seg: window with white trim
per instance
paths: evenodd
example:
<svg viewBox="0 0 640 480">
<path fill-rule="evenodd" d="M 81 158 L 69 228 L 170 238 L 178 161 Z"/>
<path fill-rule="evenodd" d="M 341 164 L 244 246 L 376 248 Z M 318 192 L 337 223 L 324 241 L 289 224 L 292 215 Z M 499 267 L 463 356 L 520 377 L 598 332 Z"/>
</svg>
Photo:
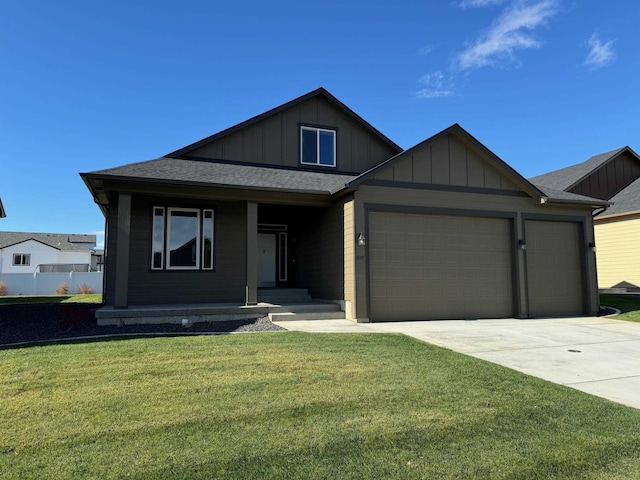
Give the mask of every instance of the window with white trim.
<svg viewBox="0 0 640 480">
<path fill-rule="evenodd" d="M 336 167 L 336 131 L 328 129 L 304 126 L 300 126 L 300 158 L 301 164 Z"/>
<path fill-rule="evenodd" d="M 168 207 L 154 207 L 152 225 L 151 270 L 214 270 L 214 211 L 210 209 L 203 209 Z"/>
<path fill-rule="evenodd" d="M 30 254 L 21 254 L 15 253 L 17 254 L 13 254 L 13 266 L 29 266 L 30 264 Z"/>
</svg>

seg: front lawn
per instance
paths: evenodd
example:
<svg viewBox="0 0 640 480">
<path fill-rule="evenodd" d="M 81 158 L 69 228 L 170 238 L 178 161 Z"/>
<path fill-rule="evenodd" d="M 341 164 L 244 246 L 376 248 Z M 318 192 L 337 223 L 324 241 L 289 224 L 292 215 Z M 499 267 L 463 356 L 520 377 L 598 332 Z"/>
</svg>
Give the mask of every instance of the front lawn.
<svg viewBox="0 0 640 480">
<path fill-rule="evenodd" d="M 0 471 L 5 479 L 110 478 L 157 479 L 195 478 L 255 479 L 259 478 L 342 479 L 400 478 L 519 479 L 578 478 L 601 479 L 640 478 L 640 411 L 399 335 L 369 334 L 311 334 L 288 332 L 217 336 L 135 339 L 0 350 Z"/>
<path fill-rule="evenodd" d="M 640 296 L 624 295 L 604 294 L 600 296 L 600 304 L 604 306 L 609 306 L 618 309 L 622 313 L 612 318 L 618 319 L 639 322 L 640 322 Z"/>
<path fill-rule="evenodd" d="M 102 294 L 75 294 L 73 295 L 49 295 L 27 296 L 0 296 L 0 305 L 5 304 L 20 304 L 43 303 L 102 303 Z"/>
</svg>

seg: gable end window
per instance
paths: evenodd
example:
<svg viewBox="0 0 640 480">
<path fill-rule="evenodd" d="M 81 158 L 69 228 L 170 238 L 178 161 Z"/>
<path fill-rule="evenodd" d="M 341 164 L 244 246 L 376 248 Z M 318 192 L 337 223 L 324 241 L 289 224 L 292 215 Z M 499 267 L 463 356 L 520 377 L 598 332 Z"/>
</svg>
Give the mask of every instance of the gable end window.
<svg viewBox="0 0 640 480">
<path fill-rule="evenodd" d="M 214 270 L 214 211 L 210 209 L 176 208 L 154 207 L 152 221 L 151 270 Z"/>
<path fill-rule="evenodd" d="M 336 131 L 334 130 L 312 127 L 302 126 L 300 132 L 300 158 L 301 164 L 336 167 Z"/>
<path fill-rule="evenodd" d="M 13 266 L 29 266 L 30 264 L 30 254 L 13 254 Z"/>
</svg>

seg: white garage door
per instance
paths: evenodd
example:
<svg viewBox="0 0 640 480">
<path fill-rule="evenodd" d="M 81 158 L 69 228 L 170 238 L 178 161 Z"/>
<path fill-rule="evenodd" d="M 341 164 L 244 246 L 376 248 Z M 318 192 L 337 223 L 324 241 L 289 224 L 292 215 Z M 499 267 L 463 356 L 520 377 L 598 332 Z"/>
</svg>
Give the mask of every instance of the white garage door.
<svg viewBox="0 0 640 480">
<path fill-rule="evenodd" d="M 512 271 L 513 243 L 511 221 L 507 219 L 475 217 L 430 215 L 389 212 L 371 212 L 369 218 L 369 258 L 370 320 L 375 321 L 447 319 L 464 318 L 504 318 L 514 316 Z"/>
</svg>

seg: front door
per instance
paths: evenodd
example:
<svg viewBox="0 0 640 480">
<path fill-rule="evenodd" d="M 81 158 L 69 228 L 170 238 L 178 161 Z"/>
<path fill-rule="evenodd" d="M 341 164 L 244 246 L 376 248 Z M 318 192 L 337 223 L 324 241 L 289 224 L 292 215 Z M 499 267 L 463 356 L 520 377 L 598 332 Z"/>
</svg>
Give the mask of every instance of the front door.
<svg viewBox="0 0 640 480">
<path fill-rule="evenodd" d="M 276 234 L 264 234 L 258 233 L 258 287 L 276 287 Z"/>
</svg>

